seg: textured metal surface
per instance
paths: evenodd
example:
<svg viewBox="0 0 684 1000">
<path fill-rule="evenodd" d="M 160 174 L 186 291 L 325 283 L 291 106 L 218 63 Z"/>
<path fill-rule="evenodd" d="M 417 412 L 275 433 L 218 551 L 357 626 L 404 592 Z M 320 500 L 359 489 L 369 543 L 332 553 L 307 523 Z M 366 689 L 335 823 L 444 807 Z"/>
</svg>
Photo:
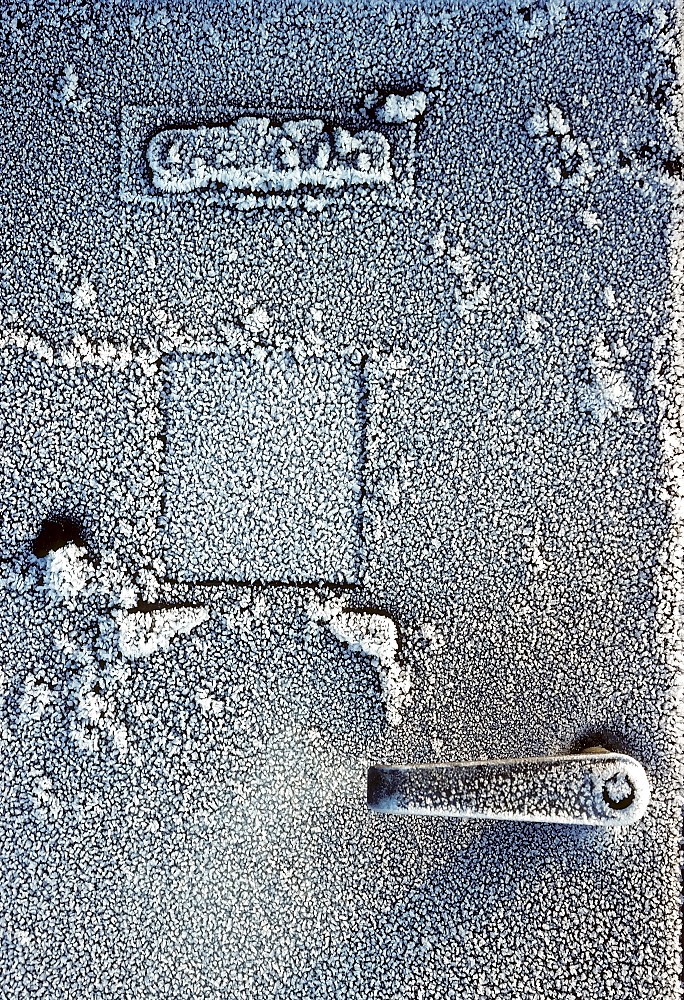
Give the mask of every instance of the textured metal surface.
<svg viewBox="0 0 684 1000">
<path fill-rule="evenodd" d="M 528 5 L 413 0 L 389 3 L 9 0 L 0 12 L 3 192 L 0 216 L 0 589 L 1 895 L 0 998 L 12 1000 L 681 1000 L 681 809 L 684 718 L 684 227 L 678 11 L 670 0 L 544 0 Z M 617 828 L 382 815 L 367 809 L 367 766 L 552 756 L 599 741 L 636 757 L 647 771 L 652 799 L 641 821 Z M 281 124 L 317 120 L 352 133 L 361 119 L 391 142 L 391 182 L 310 187 L 294 172 L 295 148 L 283 143 L 282 180 L 299 180 L 293 190 L 219 185 L 174 193 L 155 188 L 146 152 L 159 130 L 225 128 L 244 116 Z M 248 134 L 238 155 L 255 161 Z"/>
</svg>

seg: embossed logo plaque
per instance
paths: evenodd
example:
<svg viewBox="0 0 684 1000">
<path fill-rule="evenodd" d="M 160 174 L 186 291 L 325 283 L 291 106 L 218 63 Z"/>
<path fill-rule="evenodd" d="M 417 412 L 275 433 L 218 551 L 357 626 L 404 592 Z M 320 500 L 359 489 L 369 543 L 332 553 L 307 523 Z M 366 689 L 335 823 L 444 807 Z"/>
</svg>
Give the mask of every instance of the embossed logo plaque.
<svg viewBox="0 0 684 1000">
<path fill-rule="evenodd" d="M 119 198 L 126 203 L 169 205 L 186 199 L 240 209 L 308 207 L 311 211 L 339 201 L 366 199 L 386 205 L 402 202 L 414 189 L 415 122 L 376 121 L 355 112 L 343 113 L 322 109 L 260 109 L 230 106 L 223 108 L 176 108 L 123 106 L 121 122 L 122 143 Z"/>
</svg>

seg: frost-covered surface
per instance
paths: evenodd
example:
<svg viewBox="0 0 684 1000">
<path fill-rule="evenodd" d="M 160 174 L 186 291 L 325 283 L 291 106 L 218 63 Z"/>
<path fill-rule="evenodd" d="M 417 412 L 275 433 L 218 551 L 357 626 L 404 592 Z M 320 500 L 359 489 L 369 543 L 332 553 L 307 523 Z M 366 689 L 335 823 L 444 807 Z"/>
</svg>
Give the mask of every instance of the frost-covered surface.
<svg viewBox="0 0 684 1000">
<path fill-rule="evenodd" d="M 650 801 L 648 778 L 642 765 L 627 755 L 601 751 L 593 755 L 585 753 L 501 761 L 464 762 L 374 767 L 368 773 L 368 803 L 375 811 L 476 819 L 506 819 L 517 822 L 543 822 L 582 825 L 627 826 L 642 819 Z"/>
<path fill-rule="evenodd" d="M 0 598 L 3 770 L 0 994 L 12 1000 L 78 998 L 442 998 L 673 1000 L 678 994 L 682 587 L 681 294 L 682 272 L 681 153 L 674 123 L 674 10 L 647 2 L 484 4 L 105 3 L 21 2 L 0 10 L 3 182 L 0 323 Z M 618 832 L 368 815 L 364 798 L 367 765 L 555 754 L 602 742 L 643 762 L 654 795 L 642 822 Z M 171 130 L 226 129 L 242 117 L 381 133 L 389 141 L 392 182 L 285 191 L 155 190 L 144 153 L 154 135 Z M 381 656 L 367 651 L 391 638 L 356 632 L 364 614 L 394 621 L 402 644 L 386 662 L 408 694 L 393 721 Z M 38 561 L 30 551 L 44 519 L 61 513 L 83 524 L 83 541 Z M 330 629 L 313 605 L 352 617 Z"/>
<path fill-rule="evenodd" d="M 574 135 L 570 123 L 559 107 L 551 105 L 548 109 L 538 110 L 527 123 L 527 128 L 534 141 L 539 154 L 546 159 L 545 169 L 552 184 L 569 188 L 576 187 L 582 189 L 588 188 L 596 173 L 596 169 L 589 144 L 579 139 Z"/>
<path fill-rule="evenodd" d="M 317 357 L 322 352 L 297 346 L 294 350 L 278 350 L 250 342 L 249 333 L 263 341 L 271 337 L 268 313 L 254 310 L 245 320 L 247 342 L 221 355 L 173 354 L 165 364 L 168 382 L 163 403 L 165 417 L 164 496 L 162 547 L 169 575 L 177 580 L 310 581 L 356 582 L 359 571 L 362 438 L 360 365 L 352 359 Z"/>
<path fill-rule="evenodd" d="M 378 121 L 389 123 L 403 123 L 416 120 L 425 112 L 427 105 L 427 96 L 422 90 L 415 93 L 404 96 L 392 93 L 384 98 L 375 109 L 374 114 Z"/>
<path fill-rule="evenodd" d="M 132 658 L 146 657 L 162 649 L 167 649 L 174 636 L 188 633 L 209 618 L 209 611 L 205 608 L 168 608 L 150 612 L 128 613 L 120 619 L 120 649 L 124 656 Z"/>
<path fill-rule="evenodd" d="M 399 636 L 396 624 L 388 615 L 365 611 L 347 611 L 338 603 L 321 607 L 315 603 L 312 608 L 313 618 L 326 625 L 335 636 L 346 644 L 348 649 L 369 656 L 378 669 L 383 699 L 386 708 L 388 724 L 396 726 L 402 722 L 404 708 L 410 700 L 411 680 L 406 664 L 399 656 Z"/>
<path fill-rule="evenodd" d="M 350 184 L 385 184 L 392 178 L 389 145 L 383 134 L 368 129 L 354 133 L 339 127 L 334 129 L 331 136 L 324 131 L 325 123 L 319 119 L 286 121 L 282 125 L 272 124 L 268 118 L 242 117 L 230 126 L 164 130 L 153 137 L 146 150 L 154 186 L 167 193 L 176 194 L 204 188 L 215 182 L 231 189 L 260 190 L 292 190 L 302 186 L 335 188 Z M 385 120 L 403 122 L 412 119 L 401 110 Z"/>
<path fill-rule="evenodd" d="M 329 205 L 360 204 L 408 205 L 406 198 L 414 192 L 417 123 L 428 107 L 429 95 L 423 91 L 410 95 L 373 93 L 339 106 L 306 109 L 267 106 L 247 107 L 226 102 L 226 94 L 210 105 L 194 103 L 191 115 L 186 104 L 123 104 L 120 110 L 121 164 L 118 194 L 124 203 L 172 207 L 189 202 L 247 211 L 257 208 L 301 210 L 308 214 L 321 212 Z"/>
</svg>

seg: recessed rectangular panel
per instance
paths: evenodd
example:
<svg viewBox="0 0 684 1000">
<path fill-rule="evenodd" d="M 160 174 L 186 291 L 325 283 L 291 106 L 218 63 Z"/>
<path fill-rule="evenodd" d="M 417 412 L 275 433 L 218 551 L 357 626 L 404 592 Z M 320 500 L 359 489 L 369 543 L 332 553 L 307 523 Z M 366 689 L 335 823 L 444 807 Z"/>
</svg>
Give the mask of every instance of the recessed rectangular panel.
<svg viewBox="0 0 684 1000">
<path fill-rule="evenodd" d="M 360 469 L 362 430 L 360 419 L 359 368 L 345 359 L 295 356 L 288 352 L 252 351 L 244 355 L 237 351 L 222 355 L 174 354 L 166 360 L 165 434 L 163 552 L 169 576 L 182 581 L 216 580 L 354 583 L 358 577 L 360 557 Z"/>
</svg>

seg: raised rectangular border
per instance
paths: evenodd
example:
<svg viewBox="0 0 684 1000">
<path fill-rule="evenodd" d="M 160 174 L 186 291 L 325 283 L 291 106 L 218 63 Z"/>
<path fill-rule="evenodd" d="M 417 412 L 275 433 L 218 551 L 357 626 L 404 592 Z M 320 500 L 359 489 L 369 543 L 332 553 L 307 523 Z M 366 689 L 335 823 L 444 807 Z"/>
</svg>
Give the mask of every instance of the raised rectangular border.
<svg viewBox="0 0 684 1000">
<path fill-rule="evenodd" d="M 412 121 L 401 125 L 386 125 L 368 120 L 355 112 L 341 113 L 327 109 L 253 108 L 230 105 L 219 107 L 123 105 L 121 109 L 121 159 L 119 198 L 124 203 L 169 208 L 188 202 L 247 210 L 258 208 L 320 208 L 341 203 L 370 203 L 391 206 L 404 205 L 415 188 L 414 165 L 417 127 Z M 221 125 L 243 116 L 269 117 L 276 121 L 284 119 L 321 118 L 328 124 L 357 129 L 372 127 L 386 136 L 390 145 L 390 160 L 394 181 L 386 185 L 365 188 L 359 185 L 332 191 L 296 191 L 286 195 L 279 192 L 264 194 L 230 191 L 220 192 L 212 189 L 170 195 L 161 193 L 152 186 L 145 156 L 147 144 L 154 133 L 162 128 L 190 128 L 202 125 Z"/>
</svg>

